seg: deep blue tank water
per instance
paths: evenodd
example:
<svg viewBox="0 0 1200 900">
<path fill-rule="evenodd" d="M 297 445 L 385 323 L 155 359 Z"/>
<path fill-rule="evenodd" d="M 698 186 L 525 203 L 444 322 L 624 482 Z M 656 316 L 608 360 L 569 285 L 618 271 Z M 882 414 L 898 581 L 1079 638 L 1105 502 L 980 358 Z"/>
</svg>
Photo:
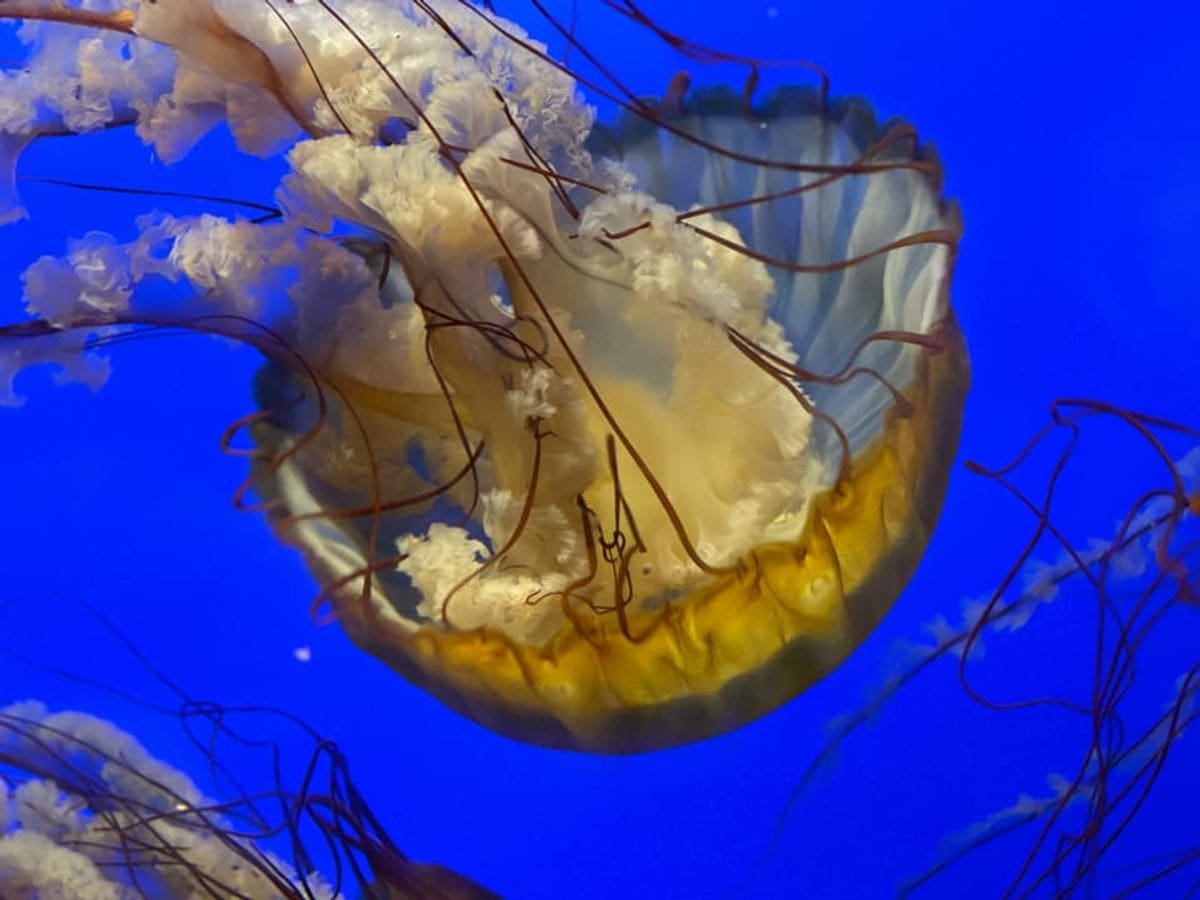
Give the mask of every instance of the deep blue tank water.
<svg viewBox="0 0 1200 900">
<path fill-rule="evenodd" d="M 840 670 L 782 710 L 738 732 L 681 749 L 607 759 L 518 745 L 464 720 L 353 647 L 337 628 L 316 626 L 305 613 L 315 588 L 296 553 L 279 545 L 261 518 L 230 506 L 244 464 L 219 452 L 221 430 L 252 409 L 253 354 L 203 337 L 160 337 L 113 348 L 114 378 L 98 395 L 30 373 L 19 384 L 30 396 L 23 410 L 1 410 L 0 647 L 171 706 L 171 695 L 80 607 L 96 607 L 194 698 L 289 708 L 342 746 L 363 792 L 406 853 L 451 866 L 510 897 L 888 897 L 954 850 L 954 836 L 1028 796 L 1049 797 L 1048 775 L 1075 776 L 1090 739 L 1088 718 L 1047 706 L 1005 711 L 981 707 L 961 687 L 954 655 L 935 661 L 854 731 L 781 819 L 794 787 L 829 735 L 828 723 L 869 703 L 882 682 L 912 665 L 903 642 L 928 643 L 937 617 L 959 628 L 965 600 L 987 599 L 1033 532 L 1037 520 L 1000 486 L 956 466 L 941 523 L 916 577 L 881 627 Z M 965 222 L 953 295 L 975 373 L 960 457 L 998 467 L 1043 425 L 1055 397 L 1092 397 L 1199 426 L 1200 285 L 1194 239 L 1200 232 L 1200 119 L 1190 112 L 1200 81 L 1193 61 L 1197 15 L 1156 2 L 1114 11 L 1083 1 L 1036 5 L 932 3 L 646 2 L 647 13 L 698 42 L 752 57 L 813 59 L 831 74 L 835 92 L 869 97 L 881 115 L 901 114 L 937 147 Z M 1096 593 L 1077 575 L 1019 631 L 984 635 L 985 652 L 969 664 L 973 686 L 996 701 L 1055 695 L 1089 703 L 1095 657 Z M 23 158 L 20 173 L 115 185 L 221 193 L 265 202 L 283 164 L 237 159 L 227 134 L 214 133 L 183 164 L 165 168 L 130 133 L 39 141 Z M 209 210 L 210 204 L 94 193 L 30 182 L 22 190 L 32 218 L 3 230 L 0 275 L 3 321 L 20 318 L 19 272 L 41 253 L 61 253 L 66 237 L 95 229 L 129 233 L 135 216 L 156 206 L 185 214 Z M 1195 850 L 1196 735 L 1177 740 L 1142 808 L 1075 895 L 1106 896 Z M 1055 522 L 1077 547 L 1112 534 L 1137 493 L 1164 484 L 1164 468 L 1118 422 L 1090 427 L 1055 503 Z M 0 654 L 0 704 L 31 697 L 113 718 L 165 758 L 200 775 L 203 764 L 172 719 Z M 657 94 L 685 64 L 698 84 L 743 79 L 744 69 L 683 62 L 649 34 L 640 37 L 590 0 L 579 0 L 577 30 L 641 94 Z M 1200 608 L 1176 605 L 1137 649 L 1137 678 L 1123 702 L 1129 732 L 1149 727 L 1176 695 L 1176 679 L 1197 663 Z M 1041 821 L 984 845 L 922 888 L 928 896 L 997 896 L 1016 878 Z M 1147 896 L 1175 897 L 1194 887 L 1200 868 L 1195 860 L 1145 890 Z M 498 11 L 551 38 L 528 3 L 496 0 Z M 1040 499 L 1052 454 L 1041 454 L 1021 482 Z M 1055 835 L 1079 828 L 1087 803 L 1071 806 Z M 1047 540 L 1034 557 L 1055 560 L 1060 549 Z M 1112 595 L 1128 605 L 1132 588 L 1114 585 Z M 1 57 L 19 52 L 6 32 Z M 762 88 L 788 79 L 772 70 Z M 1052 879 L 1034 893 L 1054 895 Z"/>
</svg>

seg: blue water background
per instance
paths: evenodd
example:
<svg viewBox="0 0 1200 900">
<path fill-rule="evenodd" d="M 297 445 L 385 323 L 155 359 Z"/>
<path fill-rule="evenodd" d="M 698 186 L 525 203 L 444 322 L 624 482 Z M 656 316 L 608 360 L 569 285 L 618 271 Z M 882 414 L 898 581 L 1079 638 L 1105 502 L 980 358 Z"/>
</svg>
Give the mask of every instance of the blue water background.
<svg viewBox="0 0 1200 900">
<path fill-rule="evenodd" d="M 943 838 L 1028 793 L 1044 794 L 1047 772 L 1073 772 L 1086 739 L 1085 723 L 1044 710 L 997 714 L 964 697 L 952 661 L 938 663 L 849 742 L 784 824 L 777 849 L 762 861 L 785 800 L 835 715 L 856 708 L 897 664 L 895 646 L 940 614 L 957 621 L 962 599 L 987 593 L 1025 541 L 1033 521 L 1001 489 L 956 467 L 943 520 L 917 576 L 880 629 L 841 670 L 779 712 L 740 731 L 696 746 L 629 758 L 600 758 L 520 746 L 461 719 L 351 646 L 336 626 L 318 627 L 305 614 L 315 587 L 294 552 L 278 545 L 260 517 L 230 507 L 244 467 L 219 453 L 218 435 L 251 409 L 252 354 L 200 337 L 129 344 L 113 353 L 114 378 L 98 396 L 35 373 L 20 382 L 31 398 L 20 412 L 0 411 L 2 604 L 0 645 L 161 701 L 162 688 L 77 607 L 84 600 L 107 614 L 193 695 L 226 703 L 270 704 L 294 710 L 343 747 L 361 787 L 406 852 L 458 868 L 509 897 L 881 897 L 935 861 Z M 1198 15 L 1184 4 L 960 3 L 645 2 L 666 26 L 705 43 L 751 56 L 815 60 L 831 73 L 835 92 L 867 96 L 882 115 L 902 114 L 937 146 L 966 223 L 953 294 L 975 367 L 962 444 L 962 457 L 999 465 L 1044 421 L 1048 402 L 1060 395 L 1095 396 L 1196 423 L 1200 319 L 1196 235 L 1200 233 L 1200 116 L 1196 116 Z M 216 192 L 268 202 L 281 165 L 235 160 L 228 137 L 218 132 L 181 164 L 167 169 L 129 134 L 40 142 L 24 158 L 22 172 L 103 183 Z M 1091 662 L 1092 595 L 1068 591 L 1020 633 L 989 645 L 976 680 L 1000 697 L 1064 691 L 1085 700 Z M 0 234 L 4 319 L 19 316 L 19 271 L 39 254 L 63 252 L 65 237 L 100 228 L 127 238 L 142 211 L 200 212 L 210 205 L 90 194 L 31 183 L 23 191 L 32 218 Z M 1062 503 L 1061 523 L 1078 540 L 1109 534 L 1123 506 L 1112 498 L 1145 481 L 1153 461 L 1101 429 Z M 0 656 L 0 703 L 32 697 L 113 717 L 159 753 L 193 769 L 197 761 L 173 721 Z M 1200 776 L 1194 735 L 1179 744 L 1137 826 L 1114 850 L 1113 869 L 1192 844 Z M 641 93 L 658 93 L 684 64 L 699 82 L 743 79 L 742 70 L 689 65 L 583 0 L 578 30 Z M 1194 610 L 1183 610 L 1141 662 L 1137 710 L 1149 716 L 1171 698 L 1172 679 L 1193 661 L 1200 627 Z M 929 896 L 994 895 L 1015 872 L 1028 836 L 984 849 L 929 888 Z M 497 0 L 498 10 L 544 33 L 527 4 Z M 1193 870 L 1158 894 L 1178 897 L 1198 874 Z"/>
</svg>

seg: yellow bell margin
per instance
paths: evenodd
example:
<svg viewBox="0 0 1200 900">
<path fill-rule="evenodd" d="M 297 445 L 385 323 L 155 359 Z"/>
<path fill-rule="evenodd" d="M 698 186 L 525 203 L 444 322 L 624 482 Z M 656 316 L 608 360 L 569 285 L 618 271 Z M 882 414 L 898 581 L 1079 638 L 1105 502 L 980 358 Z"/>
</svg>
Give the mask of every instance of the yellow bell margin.
<svg viewBox="0 0 1200 900">
<path fill-rule="evenodd" d="M 655 612 L 633 621 L 634 643 L 607 621 L 585 638 L 570 621 L 544 646 L 524 646 L 491 629 L 451 632 L 428 628 L 413 632 L 371 614 L 353 586 L 332 600 L 338 620 L 356 643 L 459 712 L 501 734 L 540 745 L 603 753 L 632 753 L 686 743 L 732 730 L 786 703 L 838 666 L 875 627 L 912 576 L 936 524 L 958 440 L 970 369 L 961 333 L 951 316 L 933 332 L 942 350 L 922 353 L 908 397 L 914 409 L 908 418 L 891 413 L 879 442 L 855 460 L 849 478 L 816 499 L 807 525 L 798 541 L 758 546 L 729 574 Z"/>
</svg>

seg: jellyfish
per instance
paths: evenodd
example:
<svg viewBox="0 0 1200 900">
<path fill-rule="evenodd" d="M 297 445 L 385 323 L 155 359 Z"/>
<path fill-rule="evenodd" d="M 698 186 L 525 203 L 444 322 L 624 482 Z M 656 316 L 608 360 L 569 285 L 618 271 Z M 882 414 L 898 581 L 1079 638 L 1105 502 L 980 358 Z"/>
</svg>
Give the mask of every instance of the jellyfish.
<svg viewBox="0 0 1200 900">
<path fill-rule="evenodd" d="M 955 207 L 941 199 L 939 163 L 905 122 L 878 123 L 865 102 L 831 97 L 826 86 L 779 88 L 760 100 L 751 91 L 673 89 L 661 103 L 630 98 L 614 121 L 600 125 L 581 94 L 585 84 L 514 23 L 460 0 L 244 3 L 161 2 L 7 3 L 2 17 L 21 20 L 31 53 L 23 68 L 5 72 L 6 219 L 25 216 L 11 173 L 31 139 L 129 125 L 167 163 L 181 159 L 206 131 L 223 121 L 244 153 L 287 159 L 273 207 L 256 218 L 146 214 L 131 241 L 93 232 L 34 262 L 22 276 L 29 319 L 3 331 L 2 384 L 35 363 L 58 363 L 66 375 L 97 386 L 107 375 L 96 354 L 144 328 L 195 330 L 253 345 L 267 360 L 254 385 L 260 409 L 229 429 L 229 447 L 246 430 L 255 446 L 239 502 L 265 511 L 282 540 L 299 548 L 322 586 L 315 609 L 337 620 L 354 641 L 467 717 L 508 736 L 550 746 L 620 754 L 689 742 L 736 728 L 785 703 L 839 665 L 877 624 L 912 574 L 934 527 L 956 445 L 969 365 L 947 294 L 959 228 Z"/>
<path fill-rule="evenodd" d="M 187 699 L 180 713 L 181 721 L 224 782 L 243 791 L 218 800 L 204 794 L 190 776 L 150 754 L 137 738 L 104 718 L 73 710 L 52 711 L 39 701 L 24 701 L 0 708 L 0 891 L 6 897 L 37 897 L 46 900 L 117 900 L 136 897 L 232 897 L 334 900 L 352 886 L 367 898 L 484 900 L 496 896 L 450 868 L 411 860 L 390 840 L 351 778 L 348 762 L 334 744 L 288 713 L 270 708 L 231 710 Z M 276 783 L 247 788 L 235 781 L 221 750 L 240 743 L 260 750 L 259 773 L 273 772 Z M 296 784 L 283 783 L 279 744 L 272 725 L 300 732 L 313 748 Z M 288 837 L 287 858 L 265 845 L 279 833 Z M 318 852 L 329 856 L 328 877 L 314 866 Z"/>
</svg>

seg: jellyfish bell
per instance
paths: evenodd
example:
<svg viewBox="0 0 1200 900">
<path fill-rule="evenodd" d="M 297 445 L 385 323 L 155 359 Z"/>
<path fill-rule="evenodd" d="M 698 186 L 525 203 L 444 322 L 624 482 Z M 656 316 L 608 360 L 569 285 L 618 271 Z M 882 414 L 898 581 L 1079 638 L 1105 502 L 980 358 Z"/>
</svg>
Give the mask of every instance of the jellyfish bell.
<svg viewBox="0 0 1200 900">
<path fill-rule="evenodd" d="M 878 622 L 914 568 L 934 523 L 956 439 L 967 366 L 945 299 L 946 250 L 928 246 L 828 273 L 795 271 L 764 284 L 765 269 L 715 238 L 728 223 L 677 224 L 678 203 L 653 227 L 668 234 L 633 235 L 649 212 L 641 205 L 602 229 L 610 237 L 582 250 L 544 230 L 540 256 L 502 264 L 516 322 L 537 326 L 503 339 L 539 357 L 528 362 L 480 330 L 444 325 L 432 352 L 439 372 L 455 389 L 457 423 L 431 387 L 420 403 L 394 402 L 363 377 L 360 408 L 389 406 L 391 421 L 431 407 L 442 422 L 416 423 L 452 446 L 458 425 L 478 435 L 480 489 L 460 479 L 455 517 L 476 507 L 473 524 L 434 523 L 422 530 L 397 522 L 402 561 L 373 575 L 366 598 L 359 577 L 371 568 L 369 520 L 331 530 L 319 511 L 346 507 L 346 484 L 360 487 L 349 506 L 369 509 L 365 472 L 340 473 L 323 446 L 263 466 L 257 488 L 282 502 L 281 533 L 303 549 L 332 592 L 335 615 L 356 641 L 461 711 L 503 733 L 554 745 L 625 751 L 677 743 L 733 728 L 786 701 L 837 665 Z M 895 169 L 893 185 L 834 187 L 843 198 L 801 193 L 792 211 L 775 208 L 740 234 L 751 246 L 792 247 L 785 264 L 807 268 L 828 253 L 853 255 L 947 223 L 923 175 Z M 792 144 L 792 159 L 832 168 L 855 157 L 823 157 L 823 142 L 841 142 L 845 154 L 866 153 L 845 131 L 846 119 L 788 122 L 780 110 L 749 121 L 724 94 L 697 98 L 697 117 L 725 115 L 733 147 L 762 143 L 763 129 L 817 131 L 813 145 Z M 679 148 L 631 122 L 620 146 L 632 168 L 701 172 L 699 205 L 722 204 L 728 159 L 678 138 Z M 695 294 L 709 287 L 691 274 L 728 279 L 705 297 L 740 304 L 749 293 L 761 297 L 758 311 L 735 307 L 722 317 L 698 306 Z M 366 427 L 376 458 L 402 453 L 411 436 L 401 432 L 391 447 L 376 439 L 396 431 Z M 258 431 L 274 461 L 295 446 L 267 422 Z M 797 231 L 839 221 L 844 231 L 812 247 Z M 763 192 L 786 193 L 821 176 L 786 172 Z M 490 298 L 479 291 L 465 318 L 488 322 Z M 811 93 L 774 98 L 777 105 L 818 105 Z M 831 382 L 791 380 L 797 362 Z M 907 332 L 924 342 L 898 346 L 882 332 Z M 463 446 L 441 480 L 447 484 L 470 451 Z M 358 445 L 351 425 L 324 431 Z M 912 191 L 917 208 L 885 209 Z M 867 116 L 861 105 L 846 105 L 845 118 Z"/>
<path fill-rule="evenodd" d="M 513 24 L 468 3 L 176 4 L 120 3 L 111 15 L 23 2 L 3 15 L 52 20 L 43 28 L 106 29 L 123 74 L 91 85 L 107 100 L 108 124 L 127 120 L 167 158 L 176 158 L 220 117 L 247 152 L 269 153 L 290 140 L 277 217 L 262 221 L 146 216 L 131 243 L 93 234 L 26 271 L 26 303 L 39 321 L 5 331 L 3 373 L 51 360 L 80 372 L 81 333 L 105 343 L 133 323 L 179 324 L 252 342 L 269 359 L 256 384 L 261 410 L 245 420 L 256 444 L 248 486 L 285 541 L 300 548 L 323 586 L 320 598 L 354 641 L 457 710 L 499 733 L 545 745 L 602 752 L 632 752 L 691 741 L 733 729 L 783 704 L 836 667 L 879 622 L 916 567 L 935 524 L 957 438 L 969 367 L 947 295 L 959 221 L 940 196 L 939 169 L 903 123 L 878 124 L 864 102 L 831 100 L 824 89 L 781 88 L 756 107 L 729 91 L 677 92 L 659 109 L 637 103 L 611 126 L 596 125 L 575 77 Z M 70 98 L 40 96 L 39 113 L 9 126 L 16 147 L 75 120 Z M 166 319 L 142 305 L 165 280 L 187 282 L 198 295 Z M 29 74 L 83 58 L 34 56 Z"/>
</svg>

